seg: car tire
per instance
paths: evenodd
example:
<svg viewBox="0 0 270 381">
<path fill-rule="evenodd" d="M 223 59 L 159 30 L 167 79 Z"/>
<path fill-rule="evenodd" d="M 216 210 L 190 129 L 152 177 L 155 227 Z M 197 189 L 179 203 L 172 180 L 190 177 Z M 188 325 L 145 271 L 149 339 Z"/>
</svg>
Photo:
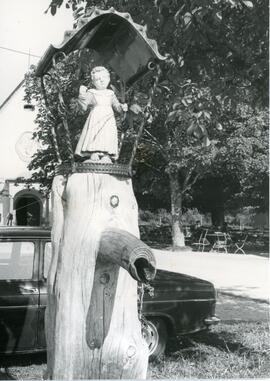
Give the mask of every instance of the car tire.
<svg viewBox="0 0 270 381">
<path fill-rule="evenodd" d="M 152 361 L 157 359 L 161 357 L 165 350 L 168 339 L 168 332 L 167 327 L 163 319 L 157 318 L 153 318 L 148 320 L 144 319 L 142 333 L 143 331 L 143 336 L 147 343 L 149 350 L 149 360 Z"/>
</svg>

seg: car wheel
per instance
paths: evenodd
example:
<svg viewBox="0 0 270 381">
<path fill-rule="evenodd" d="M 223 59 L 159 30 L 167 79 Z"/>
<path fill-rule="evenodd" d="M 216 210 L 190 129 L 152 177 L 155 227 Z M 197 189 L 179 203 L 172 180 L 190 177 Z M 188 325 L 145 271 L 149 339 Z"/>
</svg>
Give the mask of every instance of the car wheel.
<svg viewBox="0 0 270 381">
<path fill-rule="evenodd" d="M 168 336 L 167 328 L 165 323 L 162 319 L 158 318 L 154 318 L 150 320 L 144 320 L 143 325 L 142 332 L 143 336 L 147 343 L 149 350 L 149 359 L 152 360 L 158 359 L 164 352 L 167 344 Z"/>
</svg>

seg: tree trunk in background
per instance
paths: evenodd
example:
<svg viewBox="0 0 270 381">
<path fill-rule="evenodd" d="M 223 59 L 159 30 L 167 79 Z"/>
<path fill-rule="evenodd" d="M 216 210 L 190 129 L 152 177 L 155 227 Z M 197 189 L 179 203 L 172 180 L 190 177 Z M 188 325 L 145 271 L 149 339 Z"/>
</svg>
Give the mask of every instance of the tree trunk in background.
<svg viewBox="0 0 270 381">
<path fill-rule="evenodd" d="M 215 207 L 211 212 L 211 217 L 213 226 L 219 227 L 217 226 L 223 227 L 225 219 L 224 207 L 222 206 L 218 207 L 219 206 Z"/>
<path fill-rule="evenodd" d="M 185 246 L 185 239 L 184 234 L 182 228 L 182 197 L 181 190 L 179 184 L 177 171 L 173 171 L 169 173 L 170 184 L 171 198 L 171 204 L 172 226 L 172 243 L 174 249 L 180 248 Z"/>
<path fill-rule="evenodd" d="M 133 193 L 131 180 L 116 177 L 108 174 L 86 173 L 74 173 L 66 179 L 62 176 L 56 176 L 52 186 L 53 216 L 52 242 L 53 256 L 48 277 L 48 303 L 46 311 L 46 330 L 48 365 L 47 370 L 49 379 L 146 379 L 148 361 L 148 347 L 142 336 L 137 307 L 137 280 L 141 281 L 153 278 L 155 260 L 149 248 L 139 240 L 138 217 L 137 203 Z"/>
</svg>

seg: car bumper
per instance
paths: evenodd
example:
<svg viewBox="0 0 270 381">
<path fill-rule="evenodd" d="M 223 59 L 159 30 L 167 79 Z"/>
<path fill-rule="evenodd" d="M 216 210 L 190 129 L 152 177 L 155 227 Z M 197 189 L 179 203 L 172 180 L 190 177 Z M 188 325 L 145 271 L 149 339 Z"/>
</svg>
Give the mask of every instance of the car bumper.
<svg viewBox="0 0 270 381">
<path fill-rule="evenodd" d="M 219 323 L 220 322 L 220 318 L 219 318 L 216 316 L 212 316 L 204 319 L 204 323 L 208 326 L 215 325 Z"/>
</svg>

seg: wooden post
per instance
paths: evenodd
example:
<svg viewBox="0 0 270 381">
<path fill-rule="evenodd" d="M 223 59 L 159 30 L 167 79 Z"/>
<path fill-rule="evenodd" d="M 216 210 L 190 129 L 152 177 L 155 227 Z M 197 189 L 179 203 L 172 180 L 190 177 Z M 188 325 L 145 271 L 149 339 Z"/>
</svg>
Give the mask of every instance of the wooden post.
<svg viewBox="0 0 270 381">
<path fill-rule="evenodd" d="M 48 352 L 48 378 L 56 379 L 145 379 L 148 363 L 148 347 L 142 336 L 137 307 L 137 281 L 149 281 L 155 276 L 155 261 L 150 249 L 139 240 L 138 217 L 137 203 L 133 193 L 131 180 L 106 174 L 92 173 L 76 173 L 69 176 L 67 182 L 62 175 L 54 179 L 52 192 L 53 210 L 53 227 L 52 238 L 53 256 L 48 279 L 48 305 L 46 313 L 46 332 Z"/>
</svg>

